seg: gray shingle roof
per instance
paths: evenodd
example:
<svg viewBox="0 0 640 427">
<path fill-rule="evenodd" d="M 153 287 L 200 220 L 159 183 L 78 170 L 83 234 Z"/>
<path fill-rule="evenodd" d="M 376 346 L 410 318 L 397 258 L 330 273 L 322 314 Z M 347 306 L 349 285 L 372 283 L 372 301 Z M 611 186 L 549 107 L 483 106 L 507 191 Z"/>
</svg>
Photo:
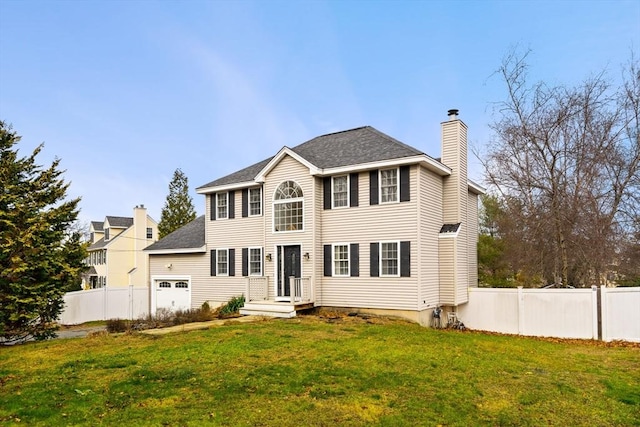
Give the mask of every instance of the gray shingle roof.
<svg viewBox="0 0 640 427">
<path fill-rule="evenodd" d="M 454 224 L 443 224 L 440 231 L 441 234 L 452 233 L 456 233 L 461 223 L 456 223 Z"/>
<path fill-rule="evenodd" d="M 243 182 L 252 181 L 261 170 L 271 161 L 273 157 L 271 157 L 260 162 L 226 176 L 213 181 L 197 188 L 199 189 Z"/>
<path fill-rule="evenodd" d="M 110 226 L 114 227 L 118 227 L 127 228 L 133 225 L 133 218 L 129 217 L 107 216 L 106 219 L 109 223 Z"/>
<path fill-rule="evenodd" d="M 381 132 L 370 126 L 366 126 L 358 128 L 319 136 L 292 148 L 294 152 L 319 168 L 330 168 L 361 164 L 420 155 L 424 153 L 397 140 Z M 251 181 L 270 162 L 273 157 L 199 187 L 198 189 Z"/>
<path fill-rule="evenodd" d="M 144 249 L 144 251 L 174 249 L 190 249 L 201 248 L 205 243 L 205 216 L 203 215 L 191 222 L 185 225 Z"/>
<path fill-rule="evenodd" d="M 295 147 L 292 150 L 319 168 L 332 168 L 373 162 L 420 155 L 424 153 L 414 148 L 402 143 L 370 126 L 366 126 L 354 129 L 320 136 Z"/>
<path fill-rule="evenodd" d="M 97 221 L 92 221 L 91 224 L 94 230 L 95 231 L 99 232 L 104 231 L 103 228 L 103 222 Z"/>
<path fill-rule="evenodd" d="M 90 251 L 103 248 L 107 245 L 108 242 L 105 242 L 105 241 L 104 237 L 103 237 L 91 245 L 87 250 Z"/>
</svg>

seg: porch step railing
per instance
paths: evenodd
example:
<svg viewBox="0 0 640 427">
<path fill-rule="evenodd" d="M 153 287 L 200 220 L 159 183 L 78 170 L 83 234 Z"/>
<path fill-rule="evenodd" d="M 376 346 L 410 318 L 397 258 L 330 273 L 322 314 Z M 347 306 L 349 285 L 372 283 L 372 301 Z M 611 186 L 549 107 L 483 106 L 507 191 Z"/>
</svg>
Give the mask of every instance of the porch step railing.
<svg viewBox="0 0 640 427">
<path fill-rule="evenodd" d="M 312 281 L 310 277 L 297 278 L 292 276 L 289 278 L 290 288 L 290 300 L 291 304 L 298 304 L 313 303 L 313 292 Z M 262 277 L 247 277 L 245 298 L 247 302 L 257 301 L 265 301 L 269 300 L 269 278 L 266 276 Z"/>
<path fill-rule="evenodd" d="M 298 303 L 308 303 L 313 302 L 313 295 L 312 282 L 310 278 L 306 277 L 298 278 L 292 276 L 290 277 L 291 291 L 291 303 L 295 304 Z"/>
<path fill-rule="evenodd" d="M 268 277 L 264 276 L 265 277 L 248 277 L 247 281 L 246 298 L 246 302 L 255 301 L 263 301 L 268 300 L 269 290 L 269 282 Z"/>
</svg>

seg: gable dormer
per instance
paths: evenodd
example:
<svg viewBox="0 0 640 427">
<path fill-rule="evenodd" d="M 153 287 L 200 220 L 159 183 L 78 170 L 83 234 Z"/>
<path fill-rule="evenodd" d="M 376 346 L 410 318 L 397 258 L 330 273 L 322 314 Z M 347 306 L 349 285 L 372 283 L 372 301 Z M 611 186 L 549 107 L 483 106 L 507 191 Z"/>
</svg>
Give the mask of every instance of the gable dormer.
<svg viewBox="0 0 640 427">
<path fill-rule="evenodd" d="M 103 227 L 104 233 L 104 238 L 105 242 L 110 240 L 116 237 L 128 228 L 132 226 L 134 221 L 132 217 L 128 217 L 106 216 Z"/>
</svg>

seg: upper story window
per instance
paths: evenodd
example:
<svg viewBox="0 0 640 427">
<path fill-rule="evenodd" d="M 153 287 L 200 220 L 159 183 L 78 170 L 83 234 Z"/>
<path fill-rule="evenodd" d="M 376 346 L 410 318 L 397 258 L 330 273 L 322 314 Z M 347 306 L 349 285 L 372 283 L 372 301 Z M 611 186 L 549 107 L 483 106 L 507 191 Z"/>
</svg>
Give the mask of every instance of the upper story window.
<svg viewBox="0 0 640 427">
<path fill-rule="evenodd" d="M 252 188 L 248 190 L 249 192 L 249 216 L 258 216 L 262 215 L 262 202 L 261 204 L 262 197 L 261 192 L 261 188 Z"/>
<path fill-rule="evenodd" d="M 147 227 L 146 230 L 146 238 L 148 239 L 152 239 L 153 237 L 153 229 L 151 227 Z"/>
<path fill-rule="evenodd" d="M 107 241 L 110 239 L 110 229 L 108 228 L 107 227 L 104 231 L 104 240 Z"/>
<path fill-rule="evenodd" d="M 398 168 L 390 169 L 380 170 L 380 199 L 381 203 L 389 203 L 398 201 Z"/>
<path fill-rule="evenodd" d="M 332 194 L 333 206 L 334 208 L 343 207 L 349 207 L 349 195 L 348 174 L 343 176 L 332 177 Z"/>
<path fill-rule="evenodd" d="M 216 196 L 216 214 L 218 219 L 224 219 L 228 218 L 228 193 L 217 193 Z"/>
<path fill-rule="evenodd" d="M 299 231 L 303 230 L 303 218 L 304 214 L 303 203 L 303 192 L 299 185 L 293 181 L 283 181 L 277 188 L 274 195 L 273 207 L 274 217 L 274 232 Z"/>
</svg>

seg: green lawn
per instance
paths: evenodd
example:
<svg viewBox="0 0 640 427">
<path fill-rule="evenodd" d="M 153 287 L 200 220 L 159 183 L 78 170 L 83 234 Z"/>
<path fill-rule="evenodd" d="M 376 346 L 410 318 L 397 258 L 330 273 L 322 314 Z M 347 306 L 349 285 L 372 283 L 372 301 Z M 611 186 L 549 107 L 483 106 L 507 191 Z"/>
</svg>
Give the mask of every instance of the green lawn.
<svg viewBox="0 0 640 427">
<path fill-rule="evenodd" d="M 334 319 L 311 317 L 227 325 L 203 331 L 154 336 L 140 334 L 90 337 L 0 348 L 0 425 L 244 425 L 248 426 L 421 425 L 430 426 L 519 425 L 640 425 L 640 349 L 636 347 L 607 346 L 586 342 L 560 342 L 468 332 L 436 331 L 401 321 L 345 317 Z"/>
</svg>

